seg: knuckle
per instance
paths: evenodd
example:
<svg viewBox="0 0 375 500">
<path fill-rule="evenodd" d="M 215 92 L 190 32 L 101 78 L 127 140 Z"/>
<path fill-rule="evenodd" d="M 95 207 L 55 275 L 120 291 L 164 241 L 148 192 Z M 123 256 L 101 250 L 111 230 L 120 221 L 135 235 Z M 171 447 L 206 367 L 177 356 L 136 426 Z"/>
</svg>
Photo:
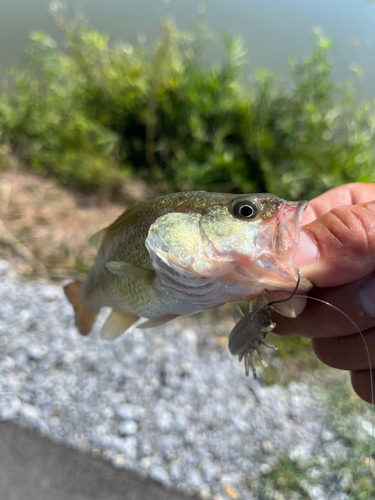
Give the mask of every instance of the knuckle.
<svg viewBox="0 0 375 500">
<path fill-rule="evenodd" d="M 359 255 L 366 255 L 375 251 L 375 204 L 370 204 L 356 205 L 349 207 L 340 207 L 332 210 L 322 222 L 330 236 L 344 249 L 347 256 L 354 255 L 357 260 Z"/>
<path fill-rule="evenodd" d="M 336 369 L 348 370 L 350 367 L 348 363 L 348 359 L 347 354 L 340 341 L 340 337 L 335 338 L 323 338 L 313 339 L 312 344 L 313 351 L 320 361 L 329 366 Z"/>
</svg>

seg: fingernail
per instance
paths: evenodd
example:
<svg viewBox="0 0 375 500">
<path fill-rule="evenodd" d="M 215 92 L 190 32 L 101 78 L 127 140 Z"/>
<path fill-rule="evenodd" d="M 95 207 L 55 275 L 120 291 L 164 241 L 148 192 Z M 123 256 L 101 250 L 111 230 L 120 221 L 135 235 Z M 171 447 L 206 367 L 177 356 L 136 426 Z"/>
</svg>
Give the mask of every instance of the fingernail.
<svg viewBox="0 0 375 500">
<path fill-rule="evenodd" d="M 359 299 L 364 311 L 371 317 L 375 317 L 375 274 L 372 274 L 367 278 L 363 281 L 359 288 Z"/>
<path fill-rule="evenodd" d="M 275 311 L 284 316 L 291 318 L 296 318 L 300 314 L 301 314 L 305 307 L 306 303 L 306 297 L 299 297 L 296 295 L 287 302 L 279 303 L 274 304 L 273 307 Z M 276 321 L 277 324 L 277 320 Z"/>
<path fill-rule="evenodd" d="M 296 255 L 295 259 L 295 263 L 297 267 L 308 265 L 313 263 L 317 260 L 319 256 L 319 252 L 317 247 L 313 240 L 304 232 L 301 232 L 299 249 Z"/>
</svg>

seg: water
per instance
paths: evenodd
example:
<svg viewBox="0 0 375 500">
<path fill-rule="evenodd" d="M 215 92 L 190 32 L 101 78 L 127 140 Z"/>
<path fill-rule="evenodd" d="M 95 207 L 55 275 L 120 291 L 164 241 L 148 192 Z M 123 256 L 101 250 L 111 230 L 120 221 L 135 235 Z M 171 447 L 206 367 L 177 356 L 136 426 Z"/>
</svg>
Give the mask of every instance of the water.
<svg viewBox="0 0 375 500">
<path fill-rule="evenodd" d="M 288 56 L 302 57 L 310 53 L 313 47 L 311 32 L 314 26 L 320 26 L 324 33 L 337 45 L 334 54 L 335 79 L 342 81 L 349 77 L 354 78 L 363 98 L 375 97 L 375 3 L 366 0 L 212 0 L 200 5 L 200 11 L 206 10 L 206 21 L 216 33 L 224 30 L 230 33 L 242 35 L 247 41 L 248 57 L 252 68 L 270 68 L 287 77 L 288 71 L 286 60 Z M 71 14 L 78 6 L 82 8 L 91 25 L 97 30 L 109 33 L 112 41 L 122 39 L 134 44 L 140 34 L 145 35 L 149 44 L 160 34 L 160 18 L 167 15 L 174 18 L 180 28 L 190 29 L 196 19 L 198 3 L 194 0 L 105 0 L 67 0 Z M 18 62 L 28 41 L 28 34 L 34 30 L 42 30 L 61 41 L 59 33 L 48 11 L 49 0 L 0 0 L 0 66 L 5 67 Z M 363 68 L 365 75 L 361 82 L 352 70 L 357 64 Z"/>
</svg>

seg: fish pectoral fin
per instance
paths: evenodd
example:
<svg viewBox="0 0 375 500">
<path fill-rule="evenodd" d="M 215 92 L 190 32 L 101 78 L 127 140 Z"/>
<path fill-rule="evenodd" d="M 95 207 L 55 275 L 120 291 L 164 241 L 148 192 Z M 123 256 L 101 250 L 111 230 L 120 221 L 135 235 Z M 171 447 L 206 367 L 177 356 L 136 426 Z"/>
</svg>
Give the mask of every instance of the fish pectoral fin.
<svg viewBox="0 0 375 500">
<path fill-rule="evenodd" d="M 68 299 L 72 305 L 75 313 L 75 323 L 80 333 L 85 336 L 89 334 L 96 319 L 97 313 L 88 309 L 84 304 L 81 298 L 80 293 L 81 281 L 76 281 L 69 284 L 64 287 L 64 292 Z"/>
<path fill-rule="evenodd" d="M 159 326 L 176 318 L 179 315 L 175 315 L 169 314 L 170 315 L 166 315 L 156 318 L 150 319 L 138 325 L 138 328 L 150 328 L 154 327 Z"/>
<path fill-rule="evenodd" d="M 152 284 L 156 276 L 155 272 L 150 270 L 145 269 L 130 263 L 114 261 L 111 261 L 106 264 L 107 269 L 112 273 L 116 275 L 130 277 L 135 278 L 148 284 Z"/>
<path fill-rule="evenodd" d="M 98 251 L 107 232 L 108 228 L 105 228 L 96 233 L 90 238 L 88 242 L 91 247 Z"/>
<path fill-rule="evenodd" d="M 100 337 L 105 340 L 115 340 L 140 318 L 138 316 L 130 315 L 126 315 L 113 310 L 112 311 L 106 320 L 100 332 Z"/>
</svg>

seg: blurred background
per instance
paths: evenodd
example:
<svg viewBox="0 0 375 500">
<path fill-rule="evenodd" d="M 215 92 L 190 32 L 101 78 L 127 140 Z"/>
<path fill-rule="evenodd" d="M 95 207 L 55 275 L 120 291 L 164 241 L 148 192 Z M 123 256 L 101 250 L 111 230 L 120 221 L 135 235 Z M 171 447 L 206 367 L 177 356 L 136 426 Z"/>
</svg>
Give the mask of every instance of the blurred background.
<svg viewBox="0 0 375 500">
<path fill-rule="evenodd" d="M 210 1 L 198 3 L 192 0 L 126 0 L 49 2 L 45 0 L 0 0 L 0 258 L 13 263 L 21 276 L 45 282 L 84 277 L 94 261 L 95 252 L 87 246 L 87 238 L 113 221 L 130 204 L 155 196 L 183 190 L 201 190 L 238 193 L 270 192 L 290 200 L 310 199 L 335 186 L 349 182 L 375 182 L 375 3 L 368 0 L 254 0 Z M 352 426 L 341 420 L 342 414 L 354 408 L 357 416 L 368 411 L 352 394 L 346 378 L 336 382 L 335 392 L 324 394 L 326 411 L 335 410 L 337 437 L 357 450 L 350 463 L 358 462 L 360 481 L 354 473 L 347 498 L 370 498 L 374 482 L 374 464 L 363 470 L 364 443 L 353 440 Z M 325 368 L 312 356 L 309 343 L 303 339 L 283 339 L 283 348 L 275 354 L 269 370 L 263 370 L 261 380 L 266 386 L 300 380 L 304 373 L 320 374 Z M 290 491 L 297 492 L 295 498 L 309 498 L 294 462 L 284 456 L 270 468 L 274 475 L 264 477 L 262 499 L 271 486 L 270 477 L 287 477 L 287 484 L 277 486 L 290 499 Z M 195 326 L 216 324 L 217 348 L 226 348 L 226 334 L 230 331 L 229 308 L 181 321 Z M 346 394 L 342 408 L 336 398 L 339 390 Z M 331 471 L 347 466 L 342 463 Z M 323 379 L 331 377 L 326 370 Z"/>
<path fill-rule="evenodd" d="M 352 181 L 374 182 L 375 132 L 374 96 L 375 80 L 375 6 L 371 1 L 357 0 L 322 2 L 288 0 L 281 5 L 275 0 L 227 3 L 222 1 L 199 3 L 177 0 L 148 2 L 144 0 L 130 1 L 48 3 L 44 0 L 8 2 L 0 1 L 0 166 L 3 176 L 2 218 L 10 233 L 26 248 L 24 253 L 34 269 L 35 259 L 43 261 L 44 274 L 58 278 L 67 276 L 63 269 L 86 272 L 92 261 L 88 256 L 83 232 L 77 237 L 82 205 L 84 209 L 87 233 L 107 223 L 120 209 L 112 204 L 124 205 L 160 194 L 184 190 L 201 190 L 225 192 L 270 192 L 288 199 L 309 199 L 337 185 Z M 18 189 L 9 192 L 12 174 L 20 171 L 39 175 L 27 181 L 18 179 Z M 75 217 L 68 219 L 69 203 L 77 204 Z M 74 258 L 69 251 L 74 240 L 80 247 Z M 16 203 L 23 218 L 18 221 Z M 48 196 L 48 208 L 41 198 Z M 65 187 L 60 196 L 54 191 Z"/>
</svg>

